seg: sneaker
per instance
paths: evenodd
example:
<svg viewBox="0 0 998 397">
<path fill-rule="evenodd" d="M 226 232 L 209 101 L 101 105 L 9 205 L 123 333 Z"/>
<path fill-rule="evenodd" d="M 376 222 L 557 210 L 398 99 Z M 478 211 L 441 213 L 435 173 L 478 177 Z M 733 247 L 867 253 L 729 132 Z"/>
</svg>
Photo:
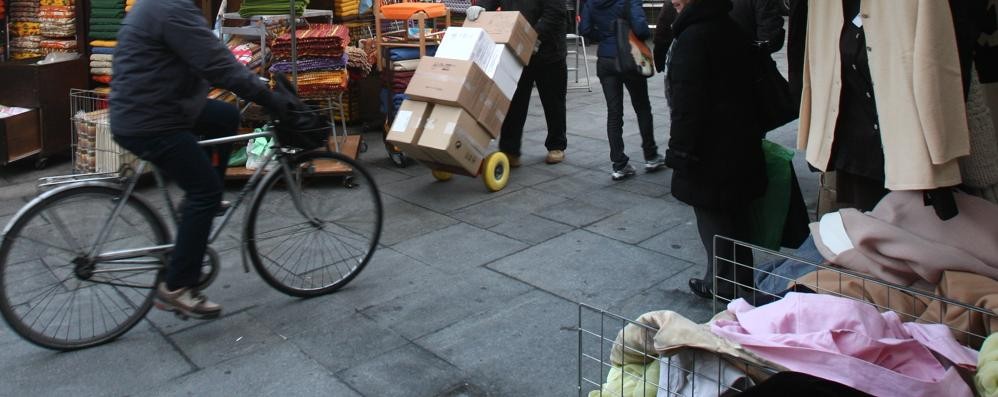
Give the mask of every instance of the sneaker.
<svg viewBox="0 0 998 397">
<path fill-rule="evenodd" d="M 522 165 L 521 164 L 520 156 L 508 155 L 507 154 L 508 161 L 509 159 L 509 164 L 511 168 L 518 168 Z"/>
<path fill-rule="evenodd" d="M 611 174 L 612 179 L 615 181 L 619 181 L 636 174 L 635 168 L 629 164 L 618 170 L 614 170 Z"/>
<path fill-rule="evenodd" d="M 565 154 L 563 150 L 550 150 L 545 160 L 546 164 L 556 164 L 562 162 L 565 158 Z"/>
<path fill-rule="evenodd" d="M 665 165 L 665 157 L 660 154 L 656 154 L 655 158 L 645 161 L 644 167 L 646 172 L 652 172 L 657 170 L 661 168 Z"/>
<path fill-rule="evenodd" d="M 165 282 L 161 282 L 157 289 L 155 305 L 158 309 L 173 312 L 182 317 L 191 317 L 199 319 L 210 319 L 217 318 L 220 314 L 222 310 L 221 306 L 215 303 L 208 301 L 206 297 L 194 288 L 182 288 L 172 291 L 168 289 Z"/>
</svg>

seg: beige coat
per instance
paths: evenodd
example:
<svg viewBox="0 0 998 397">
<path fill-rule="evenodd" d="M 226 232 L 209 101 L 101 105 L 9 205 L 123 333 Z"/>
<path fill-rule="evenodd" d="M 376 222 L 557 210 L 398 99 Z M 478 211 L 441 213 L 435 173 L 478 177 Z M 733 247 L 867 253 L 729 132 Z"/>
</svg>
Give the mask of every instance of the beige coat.
<svg viewBox="0 0 998 397">
<path fill-rule="evenodd" d="M 867 41 L 869 60 L 878 112 L 885 158 L 886 188 L 893 190 L 919 190 L 961 184 L 961 177 L 957 157 L 969 155 L 969 138 L 955 34 L 948 2 L 939 0 L 877 0 L 862 2 L 860 14 Z M 807 162 L 824 171 L 829 165 L 841 91 L 841 64 L 839 46 L 843 17 L 842 0 L 809 0 L 798 147 L 807 150 Z"/>
</svg>

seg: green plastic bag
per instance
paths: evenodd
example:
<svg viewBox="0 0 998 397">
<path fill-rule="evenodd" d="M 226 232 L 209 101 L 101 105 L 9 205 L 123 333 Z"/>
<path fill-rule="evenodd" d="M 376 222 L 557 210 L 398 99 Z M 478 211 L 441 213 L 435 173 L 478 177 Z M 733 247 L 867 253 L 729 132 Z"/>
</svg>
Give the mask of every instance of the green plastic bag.
<svg viewBox="0 0 998 397">
<path fill-rule="evenodd" d="M 759 246 L 774 250 L 779 250 L 785 225 L 789 210 L 791 195 L 792 160 L 794 156 L 794 151 L 768 140 L 762 140 L 762 146 L 765 158 L 768 180 L 767 188 L 764 195 L 755 200 L 750 207 L 751 228 L 752 232 L 750 242 Z"/>
<path fill-rule="evenodd" d="M 247 159 L 246 147 L 242 146 L 230 155 L 228 166 L 231 167 L 238 167 L 245 166 Z"/>
</svg>

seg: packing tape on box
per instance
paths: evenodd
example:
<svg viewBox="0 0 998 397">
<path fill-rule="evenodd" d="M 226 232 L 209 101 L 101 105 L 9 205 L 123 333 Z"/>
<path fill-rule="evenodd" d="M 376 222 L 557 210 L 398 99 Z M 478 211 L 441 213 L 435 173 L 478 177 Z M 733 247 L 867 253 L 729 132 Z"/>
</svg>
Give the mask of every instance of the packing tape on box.
<svg viewBox="0 0 998 397">
<path fill-rule="evenodd" d="M 403 132 L 408 129 L 409 121 L 410 123 L 413 113 L 410 111 L 399 111 L 396 116 L 394 121 L 391 127 L 391 131 Z"/>
</svg>

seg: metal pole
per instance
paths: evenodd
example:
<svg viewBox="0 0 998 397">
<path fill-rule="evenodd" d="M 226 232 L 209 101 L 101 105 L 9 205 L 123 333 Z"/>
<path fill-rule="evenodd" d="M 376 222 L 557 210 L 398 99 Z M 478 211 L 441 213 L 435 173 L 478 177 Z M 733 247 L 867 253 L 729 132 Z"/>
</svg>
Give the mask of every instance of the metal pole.
<svg viewBox="0 0 998 397">
<path fill-rule="evenodd" d="M 298 80 L 297 51 L 297 40 L 296 27 L 297 23 L 296 6 L 296 0 L 289 0 L 290 6 L 290 25 L 291 45 L 292 81 L 295 86 L 296 91 L 297 90 Z"/>
</svg>

